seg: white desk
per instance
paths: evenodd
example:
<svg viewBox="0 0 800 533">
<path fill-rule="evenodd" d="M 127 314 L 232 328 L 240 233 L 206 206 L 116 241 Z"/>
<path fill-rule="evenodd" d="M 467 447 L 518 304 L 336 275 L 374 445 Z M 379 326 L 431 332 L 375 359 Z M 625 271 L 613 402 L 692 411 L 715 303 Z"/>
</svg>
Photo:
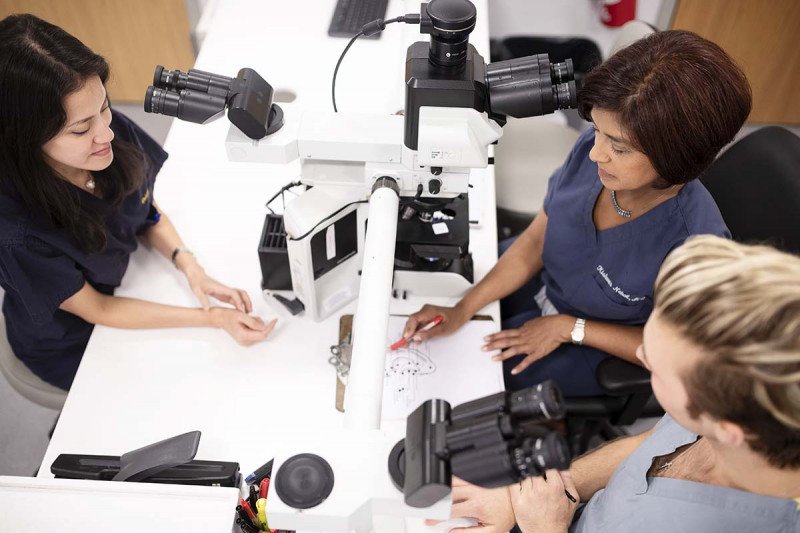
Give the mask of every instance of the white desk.
<svg viewBox="0 0 800 533">
<path fill-rule="evenodd" d="M 39 472 L 39 477 L 52 477 L 48 469 L 59 453 L 118 454 L 192 429 L 203 431 L 197 458 L 239 462 L 245 475 L 271 457 L 281 436 L 306 430 L 322 435 L 327 430 L 341 427 L 342 415 L 334 408 L 335 372 L 328 363 L 329 347 L 338 337 L 338 315 L 355 311 L 355 303 L 320 324 L 306 319 L 281 320 L 267 341 L 249 348 L 239 347 L 223 330 L 183 329 L 129 331 L 96 326 Z M 171 155 L 158 177 L 155 197 L 208 272 L 225 283 L 246 289 L 253 300 L 255 314 L 268 317 L 275 315 L 261 298 L 259 265 L 256 252 L 265 213 L 264 203 L 280 186 L 297 177 L 298 163 L 282 166 L 228 163 L 223 143 L 230 123 L 224 118 L 210 125 L 200 126 L 175 120 L 164 147 Z M 323 0 L 300 0 L 268 3 L 261 0 L 230 0 L 219 5 L 195 67 L 231 77 L 242 67 L 253 67 L 278 90 L 293 90 L 304 107 L 330 109 L 330 78 L 337 59 L 347 41 L 329 38 L 326 31 L 334 2 Z M 339 108 L 370 112 L 393 112 L 403 107 L 405 43 L 428 38 L 418 34 L 419 26 L 390 25 L 379 41 L 360 40 L 348 54 L 340 70 L 337 91 Z M 117 294 L 184 306 L 198 305 L 179 272 L 153 250 L 137 249 Z M 474 174 L 482 183 L 483 220 L 480 228 L 470 232 L 476 277 L 481 279 L 495 263 L 497 252 L 493 171 L 489 169 Z M 481 17 L 471 40 L 488 60 L 488 28 L 485 16 Z M 418 2 L 390 1 L 387 18 L 420 8 Z M 408 313 L 419 309 L 424 300 L 395 301 L 392 313 Z M 496 303 L 483 311 L 499 319 Z M 486 0 L 477 0 L 478 13 L 486 14 Z"/>
</svg>

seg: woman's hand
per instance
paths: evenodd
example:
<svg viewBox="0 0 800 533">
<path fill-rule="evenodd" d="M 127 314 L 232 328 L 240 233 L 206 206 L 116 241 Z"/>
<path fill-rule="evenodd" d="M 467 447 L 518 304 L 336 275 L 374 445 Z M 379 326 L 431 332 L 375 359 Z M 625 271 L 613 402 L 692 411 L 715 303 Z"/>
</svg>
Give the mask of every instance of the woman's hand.
<svg viewBox="0 0 800 533">
<path fill-rule="evenodd" d="M 486 343 L 483 347 L 484 351 L 504 350 L 499 354 L 492 357 L 493 361 L 501 361 L 520 355 L 525 355 L 524 359 L 512 369 L 511 373 L 516 374 L 520 373 L 537 360 L 551 353 L 562 344 L 571 341 L 571 332 L 574 325 L 575 319 L 566 315 L 553 315 L 529 320 L 521 328 L 504 330 L 486 337 Z"/>
<path fill-rule="evenodd" d="M 508 487 L 512 507 L 517 524 L 523 533 L 566 533 L 572 521 L 578 503 L 570 501 L 565 491 L 577 497 L 577 491 L 568 471 L 561 472 L 552 469 L 546 471 L 546 477 L 531 477 L 519 483 L 519 488 L 513 485 Z"/>
<path fill-rule="evenodd" d="M 458 306 L 454 307 L 445 307 L 426 304 L 421 310 L 409 316 L 402 334 L 404 338 L 412 337 L 415 342 L 421 342 L 440 335 L 447 335 L 452 333 L 458 329 L 471 318 L 466 315 Z M 427 331 L 414 334 L 420 328 L 424 326 L 434 319 L 438 315 L 444 316 L 444 320 L 438 325 Z"/>
<path fill-rule="evenodd" d="M 209 311 L 212 315 L 216 326 L 223 329 L 241 345 L 248 346 L 265 339 L 273 329 L 277 319 L 272 319 L 269 323 L 265 323 L 261 318 L 252 316 L 238 310 L 219 307 L 214 307 Z"/>
<path fill-rule="evenodd" d="M 209 296 L 216 298 L 218 300 L 231 305 L 243 313 L 248 313 L 252 312 L 252 305 L 249 297 L 244 290 L 231 288 L 221 283 L 207 275 L 202 267 L 196 261 L 183 269 L 192 291 L 198 299 L 205 310 L 209 310 L 211 306 L 209 300 Z"/>
<path fill-rule="evenodd" d="M 515 522 L 508 490 L 513 490 L 515 486 L 492 489 L 483 488 L 472 485 L 454 476 L 452 476 L 452 497 L 451 518 L 458 518 L 463 517 L 474 518 L 478 521 L 478 525 L 473 527 L 451 529 L 449 533 L 506 533 L 513 527 Z M 426 520 L 426 525 L 435 525 L 439 521 L 431 520 Z"/>
</svg>

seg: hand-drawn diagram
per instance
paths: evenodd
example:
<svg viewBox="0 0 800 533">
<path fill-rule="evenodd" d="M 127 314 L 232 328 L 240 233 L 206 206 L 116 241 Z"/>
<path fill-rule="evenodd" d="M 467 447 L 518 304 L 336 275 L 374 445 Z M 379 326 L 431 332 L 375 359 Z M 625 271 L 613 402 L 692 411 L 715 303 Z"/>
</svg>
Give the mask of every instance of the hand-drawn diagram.
<svg viewBox="0 0 800 533">
<path fill-rule="evenodd" d="M 418 377 L 435 373 L 437 368 L 430 355 L 428 342 L 418 344 L 414 343 L 387 353 L 385 372 L 385 392 L 391 392 L 393 404 L 403 408 L 411 408 L 417 406 Z"/>
<path fill-rule="evenodd" d="M 405 418 L 424 401 L 434 398 L 440 398 L 454 405 L 503 390 L 502 365 L 489 359 L 492 354 L 481 350 L 485 336 L 497 331 L 492 321 L 471 321 L 455 335 L 437 337 L 421 343 L 413 342 L 392 352 L 388 347 L 401 337 L 407 317 L 394 315 L 389 317 L 389 326 L 387 332 L 384 373 L 384 386 L 382 404 L 382 419 L 387 420 L 400 420 Z"/>
</svg>

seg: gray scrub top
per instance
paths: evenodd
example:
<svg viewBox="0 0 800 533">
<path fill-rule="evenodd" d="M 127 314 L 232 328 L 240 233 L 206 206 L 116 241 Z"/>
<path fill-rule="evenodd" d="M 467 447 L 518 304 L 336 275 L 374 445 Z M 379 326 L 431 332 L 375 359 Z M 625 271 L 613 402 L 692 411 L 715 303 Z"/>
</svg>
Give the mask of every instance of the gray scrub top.
<svg viewBox="0 0 800 533">
<path fill-rule="evenodd" d="M 666 415 L 659 423 L 653 435 L 643 442 L 641 446 L 617 468 L 606 487 L 592 497 L 570 529 L 570 533 L 612 532 L 617 533 L 677 533 L 702 532 L 800 533 L 800 513 L 797 501 L 754 494 L 744 491 L 691 481 L 660 477 L 646 477 L 653 458 L 674 452 L 677 448 L 695 441 L 697 437 Z"/>
</svg>

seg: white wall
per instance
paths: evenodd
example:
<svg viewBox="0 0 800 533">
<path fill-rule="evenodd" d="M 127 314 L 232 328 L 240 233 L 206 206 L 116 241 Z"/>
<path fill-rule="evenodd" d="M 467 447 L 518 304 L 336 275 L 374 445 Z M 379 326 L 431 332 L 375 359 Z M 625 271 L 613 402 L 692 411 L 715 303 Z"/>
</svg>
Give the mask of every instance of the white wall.
<svg viewBox="0 0 800 533">
<path fill-rule="evenodd" d="M 606 58 L 618 30 L 606 26 L 600 22 L 598 0 L 489 0 L 489 20 L 490 38 L 501 39 L 508 36 L 523 35 L 552 36 L 569 37 L 573 36 L 588 37 L 596 42 Z M 636 18 L 654 25 L 660 29 L 667 27 L 675 0 L 638 0 Z"/>
</svg>

